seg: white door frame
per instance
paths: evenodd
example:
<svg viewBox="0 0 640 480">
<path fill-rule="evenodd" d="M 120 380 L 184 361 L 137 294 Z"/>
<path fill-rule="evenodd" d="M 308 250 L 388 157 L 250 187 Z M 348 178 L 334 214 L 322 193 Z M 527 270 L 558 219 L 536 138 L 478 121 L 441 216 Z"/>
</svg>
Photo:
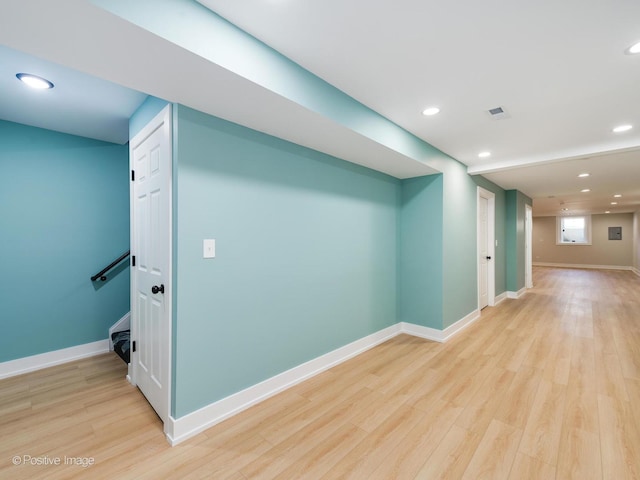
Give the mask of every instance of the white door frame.
<svg viewBox="0 0 640 480">
<path fill-rule="evenodd" d="M 533 288 L 532 271 L 532 207 L 525 203 L 525 288 Z"/>
<path fill-rule="evenodd" d="M 480 214 L 480 198 L 486 199 L 488 204 L 487 233 L 487 252 L 491 259 L 487 263 L 487 288 L 488 306 L 495 306 L 495 194 L 492 192 L 481 187 L 477 187 L 477 205 L 476 226 L 479 226 Z M 477 228 L 477 293 L 478 311 L 480 308 L 480 270 L 479 266 L 480 246 L 480 229 Z"/>
<path fill-rule="evenodd" d="M 170 420 L 172 391 L 172 316 L 172 251 L 173 247 L 172 236 L 172 208 L 166 213 L 169 217 L 168 223 L 169 227 L 168 242 L 169 267 L 167 277 L 163 279 L 166 293 L 164 297 L 165 307 L 169 317 L 167 324 L 166 341 L 164 346 L 168 358 L 166 371 L 163 376 L 167 390 L 167 412 L 158 412 L 161 419 Z M 163 134 L 168 142 L 169 160 L 170 165 L 168 187 L 169 205 L 172 205 L 172 172 L 173 168 L 172 107 L 170 103 L 159 113 L 137 134 L 130 141 L 129 153 L 130 157 L 130 170 L 132 170 L 133 156 L 134 150 L 150 136 L 157 128 L 163 128 Z M 137 282 L 136 269 L 131 266 L 131 340 L 136 340 L 138 325 L 136 298 L 137 298 Z M 139 254 L 133 249 L 137 245 L 136 241 L 134 189 L 134 182 L 130 180 L 130 234 L 131 256 Z M 133 385 L 137 385 L 136 353 L 131 347 L 131 363 L 129 371 L 129 380 Z M 170 423 L 165 421 L 164 430 L 166 433 Z"/>
</svg>

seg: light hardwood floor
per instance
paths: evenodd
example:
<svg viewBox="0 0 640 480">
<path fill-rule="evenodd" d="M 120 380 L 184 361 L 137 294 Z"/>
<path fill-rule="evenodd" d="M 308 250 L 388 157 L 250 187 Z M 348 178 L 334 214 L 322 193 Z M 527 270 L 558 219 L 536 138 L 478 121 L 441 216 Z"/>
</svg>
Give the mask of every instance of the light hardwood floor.
<svg viewBox="0 0 640 480">
<path fill-rule="evenodd" d="M 481 319 L 444 345 L 401 335 L 254 407 L 173 448 L 166 443 L 159 420 L 137 390 L 125 381 L 126 367 L 113 353 L 0 381 L 0 479 L 116 478 L 121 479 L 416 479 L 640 479 L 640 279 L 630 272 L 536 268 L 534 274 L 535 287 L 519 300 L 504 300 L 499 306 L 483 310 Z M 75 465 L 12 465 L 14 455 L 23 461 L 26 454 L 39 460 L 69 457 L 91 457 L 95 463 L 85 468 Z"/>
</svg>

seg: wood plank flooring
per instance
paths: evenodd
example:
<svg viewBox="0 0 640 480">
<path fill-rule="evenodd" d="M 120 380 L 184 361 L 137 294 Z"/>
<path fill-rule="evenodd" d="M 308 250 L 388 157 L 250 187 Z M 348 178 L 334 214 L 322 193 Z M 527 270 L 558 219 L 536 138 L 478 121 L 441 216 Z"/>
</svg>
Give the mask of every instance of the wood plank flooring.
<svg viewBox="0 0 640 480">
<path fill-rule="evenodd" d="M 534 268 L 534 288 L 519 300 L 508 300 L 482 311 L 482 318 L 444 345 L 403 334 L 280 394 L 172 448 L 166 443 L 160 422 L 139 392 L 125 381 L 126 367 L 113 353 L 0 381 L 0 478 L 5 479 L 277 479 L 581 479 L 640 479 L 640 278 L 630 272 Z M 58 458 L 63 465 L 33 465 Z M 63 463 L 88 461 L 90 466 Z M 14 466 L 14 456 L 24 464 Z"/>
</svg>

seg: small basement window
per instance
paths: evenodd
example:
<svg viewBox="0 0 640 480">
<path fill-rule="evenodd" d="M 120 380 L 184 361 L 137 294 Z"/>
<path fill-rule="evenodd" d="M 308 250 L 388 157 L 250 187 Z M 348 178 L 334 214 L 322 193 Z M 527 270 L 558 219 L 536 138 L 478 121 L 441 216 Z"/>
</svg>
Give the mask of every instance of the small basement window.
<svg viewBox="0 0 640 480">
<path fill-rule="evenodd" d="M 591 215 L 585 215 L 583 216 L 567 216 L 557 217 L 557 239 L 556 243 L 559 245 L 591 245 Z"/>
</svg>

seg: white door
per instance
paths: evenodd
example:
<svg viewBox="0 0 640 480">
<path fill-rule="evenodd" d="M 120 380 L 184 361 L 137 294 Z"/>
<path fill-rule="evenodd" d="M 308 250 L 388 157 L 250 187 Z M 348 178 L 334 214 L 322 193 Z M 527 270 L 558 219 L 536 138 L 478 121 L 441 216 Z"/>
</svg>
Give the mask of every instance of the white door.
<svg viewBox="0 0 640 480">
<path fill-rule="evenodd" d="M 533 288 L 532 271 L 532 207 L 528 205 L 525 205 L 526 210 L 525 211 L 526 214 L 525 219 L 525 284 L 526 288 Z"/>
<path fill-rule="evenodd" d="M 488 244 L 488 199 L 481 196 L 478 199 L 478 241 L 479 263 L 479 283 L 478 287 L 479 291 L 479 308 L 481 309 L 487 306 L 489 302 L 488 297 L 488 263 L 490 259 Z"/>
<path fill-rule="evenodd" d="M 132 195 L 131 228 L 132 255 L 135 259 L 135 264 L 132 268 L 132 339 L 135 343 L 135 352 L 132 347 L 133 380 L 163 421 L 168 420 L 170 391 L 171 279 L 170 263 L 171 253 L 171 170 L 172 162 L 170 105 L 168 106 L 141 131 L 131 142 Z"/>
</svg>

